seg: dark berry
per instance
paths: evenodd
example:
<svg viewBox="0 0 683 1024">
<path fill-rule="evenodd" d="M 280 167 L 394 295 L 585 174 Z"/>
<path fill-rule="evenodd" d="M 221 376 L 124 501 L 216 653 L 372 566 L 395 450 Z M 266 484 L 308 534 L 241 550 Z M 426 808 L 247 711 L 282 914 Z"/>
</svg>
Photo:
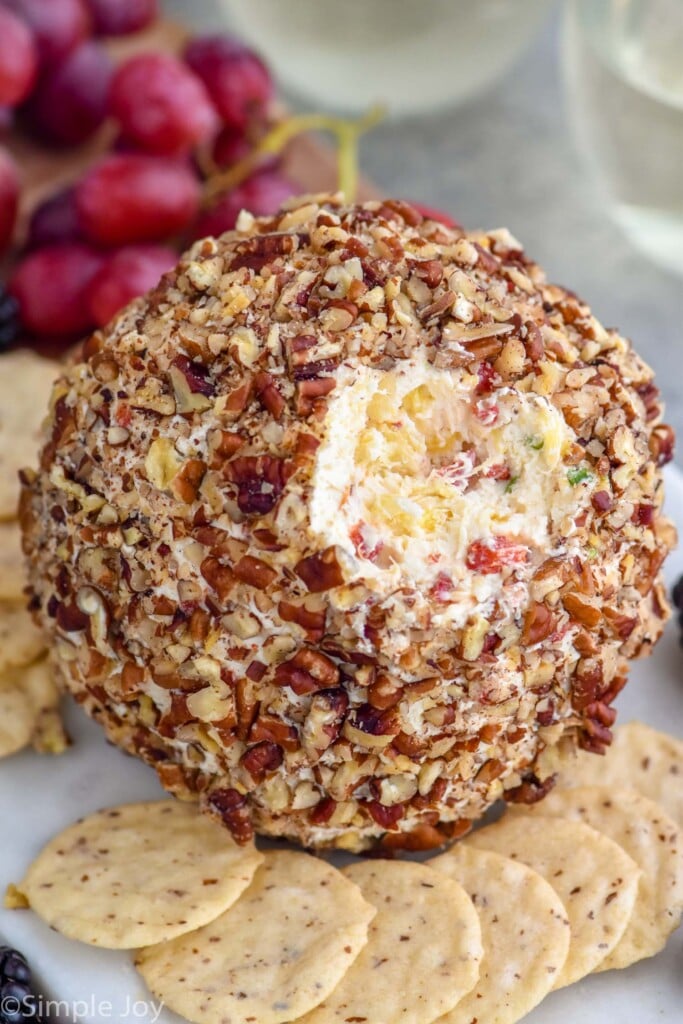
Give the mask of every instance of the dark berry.
<svg viewBox="0 0 683 1024">
<path fill-rule="evenodd" d="M 36 1008 L 36 1001 L 32 991 L 31 973 L 26 960 L 18 951 L 6 946 L 0 946 L 0 1024 L 25 1024 L 29 1022 L 40 1024 L 40 1018 Z"/>
<path fill-rule="evenodd" d="M 683 614 L 683 576 L 681 576 L 675 584 L 672 590 L 672 600 L 675 607 Z"/>
<path fill-rule="evenodd" d="M 20 332 L 20 309 L 18 301 L 4 289 L 0 282 L 0 351 L 3 351 L 12 345 L 18 339 Z"/>
</svg>

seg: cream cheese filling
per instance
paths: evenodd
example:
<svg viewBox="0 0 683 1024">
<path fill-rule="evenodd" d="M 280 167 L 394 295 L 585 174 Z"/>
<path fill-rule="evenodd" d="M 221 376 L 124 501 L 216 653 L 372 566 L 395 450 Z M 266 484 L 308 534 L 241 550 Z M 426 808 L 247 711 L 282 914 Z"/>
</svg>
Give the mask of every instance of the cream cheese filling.
<svg viewBox="0 0 683 1024">
<path fill-rule="evenodd" d="M 502 388 L 488 394 L 478 378 L 460 369 L 437 369 L 420 353 L 387 371 L 368 367 L 341 368 L 336 395 L 329 407 L 324 440 L 317 452 L 312 481 L 309 527 L 320 546 L 336 545 L 348 582 L 362 580 L 369 589 L 384 595 L 403 585 L 430 592 L 437 602 L 461 604 L 464 594 L 482 604 L 500 587 L 500 573 L 550 555 L 558 533 L 570 534 L 573 517 L 586 498 L 588 475 L 578 485 L 564 459 L 574 438 L 562 415 L 544 396 Z"/>
</svg>

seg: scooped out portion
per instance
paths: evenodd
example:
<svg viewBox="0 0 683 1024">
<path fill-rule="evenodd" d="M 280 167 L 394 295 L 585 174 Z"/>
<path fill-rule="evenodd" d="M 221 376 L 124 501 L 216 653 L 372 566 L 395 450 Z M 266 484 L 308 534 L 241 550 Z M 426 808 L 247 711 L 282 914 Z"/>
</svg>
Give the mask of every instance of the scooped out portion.
<svg viewBox="0 0 683 1024">
<path fill-rule="evenodd" d="M 586 490 L 575 491 L 567 477 L 573 437 L 560 413 L 544 395 L 520 395 L 511 388 L 482 398 L 479 376 L 466 370 L 436 369 L 422 351 L 387 371 L 364 367 L 348 373 L 349 382 L 332 402 L 325 422 L 326 436 L 317 453 L 312 477 L 311 526 L 323 545 L 335 545 L 341 554 L 346 575 L 384 597 L 402 586 L 428 588 L 442 608 L 441 622 L 462 625 L 478 604 L 499 592 L 501 571 L 529 566 L 533 555 L 550 556 L 553 531 L 574 532 L 572 513 L 586 501 Z"/>
<path fill-rule="evenodd" d="M 497 799 L 534 803 L 551 787 L 558 746 L 603 753 L 610 743 L 614 700 L 626 681 L 629 658 L 649 652 L 669 615 L 659 572 L 675 533 L 664 517 L 661 466 L 672 456 L 673 434 L 665 425 L 652 373 L 618 332 L 605 329 L 576 295 L 551 284 L 507 230 L 470 232 L 444 226 L 397 199 L 346 206 L 337 195 L 294 198 L 273 218 L 242 214 L 234 231 L 197 242 L 157 287 L 85 343 L 82 356 L 57 382 L 45 428 L 40 470 L 24 473 L 22 526 L 36 620 L 54 639 L 65 684 L 114 742 L 152 764 L 171 793 L 196 799 L 242 843 L 257 833 L 288 837 L 310 847 L 425 849 L 462 833 Z"/>
</svg>

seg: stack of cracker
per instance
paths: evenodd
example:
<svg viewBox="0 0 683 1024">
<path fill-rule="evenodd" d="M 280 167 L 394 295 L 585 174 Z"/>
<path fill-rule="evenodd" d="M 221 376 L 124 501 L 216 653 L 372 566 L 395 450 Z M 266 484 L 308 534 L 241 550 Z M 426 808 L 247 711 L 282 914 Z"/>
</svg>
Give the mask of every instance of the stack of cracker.
<svg viewBox="0 0 683 1024">
<path fill-rule="evenodd" d="M 25 571 L 18 517 L 19 489 L 19 470 L 35 465 L 40 425 L 48 407 L 51 388 L 58 371 L 55 364 L 28 351 L 18 351 L 2 357 L 0 365 L 0 757 L 6 757 L 30 745 L 41 752 L 60 753 L 67 747 L 68 741 L 58 712 L 59 694 L 45 651 L 45 641 L 26 608 Z"/>
<path fill-rule="evenodd" d="M 12 886 L 8 905 L 31 908 L 65 937 L 104 947 L 135 950 L 135 964 L 151 991 L 169 1009 L 198 1024 L 350 1024 L 515 1024 L 552 991 L 606 969 L 625 968 L 660 951 L 680 921 L 683 908 L 683 743 L 636 722 L 617 729 L 614 746 L 603 761 L 602 786 L 583 785 L 583 753 L 559 765 L 558 787 L 538 807 L 511 811 L 427 862 L 364 859 L 339 870 L 321 859 L 296 850 L 257 850 L 252 842 L 239 847 L 225 829 L 191 805 L 167 800 L 103 810 L 67 828 L 41 851 L 18 886 Z"/>
</svg>

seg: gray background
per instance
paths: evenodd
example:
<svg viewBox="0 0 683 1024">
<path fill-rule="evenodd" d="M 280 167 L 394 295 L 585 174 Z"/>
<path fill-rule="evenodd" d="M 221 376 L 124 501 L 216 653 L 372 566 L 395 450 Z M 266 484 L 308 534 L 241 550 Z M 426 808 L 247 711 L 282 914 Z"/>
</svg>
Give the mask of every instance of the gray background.
<svg viewBox="0 0 683 1024">
<path fill-rule="evenodd" d="M 514 69 L 491 90 L 452 112 L 381 125 L 362 143 L 362 170 L 389 194 L 423 201 L 448 211 L 467 226 L 508 226 L 534 258 L 544 265 L 550 278 L 570 287 L 590 302 L 596 315 L 607 325 L 619 325 L 658 373 L 658 381 L 667 402 L 667 418 L 683 436 L 683 281 L 642 258 L 609 220 L 604 203 L 579 156 L 568 129 L 562 89 L 559 54 L 561 23 L 556 6 L 541 34 Z M 225 27 L 225 18 L 215 0 L 165 0 L 166 9 L 198 27 Z"/>
</svg>

